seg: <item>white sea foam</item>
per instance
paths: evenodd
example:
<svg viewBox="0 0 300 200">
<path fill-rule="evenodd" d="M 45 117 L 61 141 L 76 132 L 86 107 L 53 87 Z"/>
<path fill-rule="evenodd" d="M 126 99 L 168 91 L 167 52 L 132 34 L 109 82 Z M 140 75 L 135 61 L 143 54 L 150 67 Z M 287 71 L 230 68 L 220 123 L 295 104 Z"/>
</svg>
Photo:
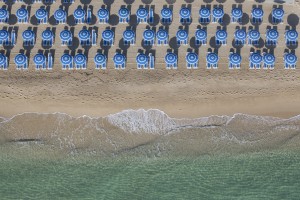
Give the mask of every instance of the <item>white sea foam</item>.
<svg viewBox="0 0 300 200">
<path fill-rule="evenodd" d="M 276 117 L 250 115 L 238 113 L 231 116 L 213 116 L 196 118 L 192 119 L 186 118 L 171 118 L 163 111 L 156 109 L 148 109 L 150 110 L 140 109 L 136 110 L 128 109 L 115 114 L 111 114 L 105 117 L 92 117 L 85 115 L 78 117 L 73 117 L 65 113 L 55 112 L 57 113 L 23 113 L 15 115 L 10 118 L 6 118 L 0 117 L 0 124 L 5 124 L 17 118 L 29 116 L 31 115 L 46 116 L 54 115 L 60 126 L 62 126 L 65 121 L 78 120 L 85 120 L 85 126 L 94 126 L 100 130 L 101 128 L 97 122 L 102 119 L 106 119 L 110 123 L 128 133 L 144 133 L 164 135 L 176 131 L 187 128 L 207 128 L 221 126 L 231 126 L 237 124 L 240 126 L 244 126 L 253 125 L 258 127 L 261 126 L 280 126 L 280 129 L 288 129 L 287 125 L 291 125 L 292 130 L 299 129 L 300 115 L 287 119 L 276 118 Z"/>
<path fill-rule="evenodd" d="M 143 108 L 138 110 L 125 110 L 121 112 L 103 117 L 90 117 L 88 116 L 74 117 L 64 113 L 25 113 L 16 115 L 10 118 L 4 119 L 0 123 L 0 145 L 5 143 L 23 145 L 37 145 L 50 146 L 62 150 L 66 150 L 73 153 L 87 151 L 96 151 L 104 155 L 117 155 L 121 153 L 144 153 L 148 155 L 159 155 L 168 152 L 176 152 L 183 155 L 192 153 L 201 154 L 228 151 L 236 152 L 266 148 L 274 148 L 283 146 L 288 147 L 297 147 L 300 140 L 300 117 L 296 116 L 289 119 L 238 114 L 231 116 L 213 116 L 196 118 L 192 119 L 184 118 L 179 119 L 170 117 L 162 111 L 155 109 L 144 110 Z"/>
<path fill-rule="evenodd" d="M 141 132 L 148 133 L 156 134 L 158 133 L 163 134 L 168 132 L 176 128 L 177 125 L 175 121 L 162 111 L 153 109 L 149 110 L 140 109 L 138 110 L 126 110 L 119 113 L 113 114 L 106 117 L 109 122 L 114 125 L 122 129 L 126 132 L 135 133 L 143 133 Z"/>
</svg>

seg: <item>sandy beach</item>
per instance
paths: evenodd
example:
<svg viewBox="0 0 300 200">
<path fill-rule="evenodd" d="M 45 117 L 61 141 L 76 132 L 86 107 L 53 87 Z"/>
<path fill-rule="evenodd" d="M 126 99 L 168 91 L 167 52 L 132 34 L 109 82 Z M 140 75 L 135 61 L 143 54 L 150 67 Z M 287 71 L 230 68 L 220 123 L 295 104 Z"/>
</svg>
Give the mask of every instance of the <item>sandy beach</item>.
<svg viewBox="0 0 300 200">
<path fill-rule="evenodd" d="M 283 4 L 260 3 L 253 1 L 246 1 L 241 4 L 245 14 L 244 18 L 245 23 L 239 27 L 247 27 L 252 26 L 249 20 L 253 4 L 262 6 L 265 12 L 263 23 L 258 27 L 261 33 L 262 44 L 257 50 L 274 52 L 276 63 L 274 70 L 250 70 L 248 59 L 250 51 L 254 47 L 246 45 L 240 50 L 243 60 L 240 70 L 228 70 L 228 56 L 232 46 L 233 34 L 238 24 L 229 23 L 232 5 L 239 5 L 234 1 L 228 0 L 222 4 L 225 12 L 223 27 L 226 27 L 228 34 L 228 44 L 216 50 L 212 44 L 215 32 L 222 25 L 210 23 L 207 27 L 208 35 L 208 45 L 196 48 L 192 45 L 177 47 L 173 45 L 176 33 L 180 26 L 178 14 L 182 5 L 191 6 L 193 22 L 188 28 L 190 41 L 194 39 L 194 33 L 198 26 L 199 8 L 203 5 L 220 5 L 216 1 L 205 3 L 201 1 L 190 1 L 178 0 L 172 4 L 167 4 L 171 1 L 152 0 L 149 4 L 144 4 L 140 1 L 113 2 L 107 5 L 110 10 L 111 18 L 110 24 L 98 24 L 95 17 L 92 25 L 82 24 L 74 26 L 75 45 L 71 47 L 62 47 L 60 43 L 59 34 L 68 24 L 52 25 L 54 11 L 60 7 L 59 2 L 45 8 L 50 9 L 50 25 L 22 25 L 14 24 L 16 10 L 21 7 L 22 3 L 14 4 L 11 8 L 11 25 L 3 25 L 4 28 L 18 27 L 17 45 L 9 51 L 0 46 L 0 51 L 6 54 L 10 54 L 9 69 L 5 71 L 0 71 L 0 116 L 9 117 L 19 113 L 28 112 L 40 112 L 45 113 L 61 112 L 76 116 L 86 115 L 93 116 L 102 116 L 128 109 L 151 108 L 160 109 L 172 117 L 186 117 L 190 118 L 213 115 L 231 115 L 235 113 L 243 113 L 257 115 L 266 115 L 286 118 L 300 114 L 300 70 L 284 70 L 283 63 L 283 53 L 288 50 L 284 41 L 284 33 L 286 29 L 296 28 L 299 33 L 299 20 L 300 10 L 298 5 L 283 5 L 285 12 L 284 23 L 272 26 L 269 22 L 269 16 L 274 5 L 278 6 Z M 172 6 L 173 10 L 173 23 L 169 26 L 170 46 L 157 47 L 155 44 L 150 51 L 154 52 L 156 57 L 155 70 L 137 70 L 135 58 L 138 51 L 144 49 L 141 44 L 143 32 L 147 26 L 156 30 L 162 25 L 157 21 L 151 26 L 143 23 L 136 26 L 137 44 L 127 49 L 120 43 L 123 32 L 129 24 L 116 24 L 117 12 L 121 6 L 131 2 L 131 12 L 133 16 L 140 5 L 150 6 L 155 4 L 155 16 L 157 20 L 161 11 L 164 5 Z M 83 48 L 78 44 L 77 34 L 84 26 L 97 28 L 99 36 L 97 41 L 99 45 L 102 31 L 109 26 L 115 30 L 115 45 L 108 50 L 108 65 L 107 70 L 95 70 L 93 59 L 97 51 L 101 49 L 100 45 Z M 35 54 L 42 50 L 40 34 L 49 26 L 55 30 L 55 43 L 50 50 L 54 55 L 54 67 L 52 71 L 35 71 L 32 59 Z M 13 59 L 23 48 L 21 34 L 28 26 L 34 28 L 38 37 L 34 48 L 24 51 L 30 58 L 28 71 L 17 71 Z M 88 56 L 88 65 L 87 70 L 71 71 L 61 71 L 60 57 L 66 51 L 75 54 L 80 51 Z M 276 27 L 280 35 L 279 43 L 275 49 L 268 49 L 264 47 L 265 31 L 267 27 Z M 164 57 L 169 48 L 178 51 L 179 61 L 177 70 L 165 70 Z M 209 48 L 217 51 L 220 57 L 219 68 L 215 70 L 207 70 L 205 64 L 205 56 Z M 92 6 L 94 16 L 99 8 L 109 1 L 99 1 L 84 5 L 81 1 L 77 1 L 68 7 L 68 22 L 72 23 L 73 13 L 79 4 L 85 7 Z M 188 50 L 199 52 L 199 69 L 187 70 L 185 64 L 185 55 Z M 127 64 L 125 70 L 115 70 L 113 64 L 112 57 L 119 48 L 127 55 Z M 30 16 L 33 16 L 38 8 L 45 5 L 36 3 L 31 6 Z M 297 48 L 294 53 L 300 58 L 299 48 Z"/>
<path fill-rule="evenodd" d="M 0 7 L 6 7 L 10 13 L 9 24 L 0 24 L 1 29 L 17 31 L 17 41 L 14 47 L 0 47 L 0 52 L 9 57 L 9 67 L 7 71 L 0 70 L 0 198 L 5 199 L 136 199 L 220 199 L 224 200 L 241 199 L 299 199 L 300 178 L 300 60 L 295 69 L 284 69 L 283 54 L 290 51 L 300 58 L 298 44 L 292 49 L 286 48 L 284 34 L 286 30 L 295 29 L 300 33 L 299 23 L 300 9 L 299 4 L 281 4 L 268 0 L 258 2 L 251 0 L 80 0 L 70 5 L 61 6 L 61 0 L 52 4 L 0 3 Z M 159 20 L 160 12 L 164 5 L 173 9 L 173 23 L 166 28 L 169 32 L 169 46 L 145 47 L 142 43 L 142 36 L 145 29 L 150 28 L 156 31 L 162 26 Z M 196 47 L 194 33 L 199 26 L 198 20 L 200 6 L 206 6 L 212 9 L 218 5 L 224 8 L 224 24 L 212 23 L 207 25 L 208 40 L 206 46 Z M 254 28 L 260 31 L 261 38 L 257 47 L 247 45 L 237 49 L 233 43 L 234 33 L 237 27 L 247 30 Z M 249 69 L 249 51 L 269 52 L 276 57 L 275 69 Z M 60 59 L 65 52 L 73 56 L 82 52 L 88 59 L 87 70 L 62 70 Z M 49 52 L 54 56 L 53 70 L 37 71 L 32 60 L 36 54 Z M 96 30 L 98 37 L 96 46 L 83 47 L 79 44 L 78 33 L 83 27 Z M 136 10 L 141 6 L 154 8 L 155 17 L 154 24 L 136 24 Z M 138 52 L 155 54 L 155 70 L 137 69 L 136 58 Z M 92 24 L 74 24 L 73 12 L 79 6 L 93 10 Z M 265 43 L 267 27 L 277 29 L 279 33 L 279 41 L 276 48 L 266 48 Z M 192 9 L 192 24 L 184 27 L 179 23 L 178 12 L 183 5 Z M 262 7 L 264 11 L 263 24 L 254 27 L 249 20 L 254 6 Z M 37 37 L 35 47 L 23 47 L 22 32 L 27 29 L 32 29 Z M 49 49 L 41 45 L 41 33 L 47 29 L 52 30 L 55 35 L 55 44 Z M 164 58 L 169 50 L 178 54 L 178 70 L 166 69 Z M 107 70 L 95 70 L 94 57 L 97 52 L 103 52 L 108 56 Z M 14 58 L 21 51 L 29 58 L 29 70 L 16 70 Z M 228 57 L 232 50 L 242 55 L 241 69 L 228 69 Z M 128 27 L 136 31 L 136 45 L 128 47 L 124 46 L 122 34 Z M 117 50 L 127 56 L 126 70 L 116 70 L 112 59 Z M 274 7 L 282 7 L 285 11 L 283 24 L 271 25 L 271 12 Z M 114 45 L 108 48 L 100 43 L 102 32 L 108 28 L 115 32 Z M 185 59 L 187 51 L 199 54 L 199 69 L 187 69 Z M 118 11 L 122 5 L 131 9 L 131 20 L 129 24 L 118 24 Z M 17 24 L 16 10 L 25 6 L 30 12 L 30 24 Z M 189 46 L 176 46 L 176 33 L 181 27 L 189 32 Z M 215 47 L 215 33 L 220 27 L 228 32 L 227 46 Z M 49 14 L 49 24 L 38 25 L 34 15 L 39 7 L 45 7 Z M 218 69 L 206 69 L 206 57 L 208 50 L 219 54 Z M 236 6 L 241 7 L 244 13 L 242 25 L 230 23 L 231 9 Z M 56 25 L 53 14 L 60 7 L 68 12 L 67 24 Z M 110 12 L 109 24 L 98 24 L 96 13 L 104 5 Z M 61 46 L 60 31 L 69 29 L 74 37 L 72 46 Z"/>
</svg>

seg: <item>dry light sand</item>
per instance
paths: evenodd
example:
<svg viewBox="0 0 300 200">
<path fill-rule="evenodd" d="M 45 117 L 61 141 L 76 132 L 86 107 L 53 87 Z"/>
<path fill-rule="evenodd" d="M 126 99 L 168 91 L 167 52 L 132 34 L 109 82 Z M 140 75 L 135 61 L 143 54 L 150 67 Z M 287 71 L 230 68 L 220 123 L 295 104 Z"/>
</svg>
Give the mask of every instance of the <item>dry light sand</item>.
<svg viewBox="0 0 300 200">
<path fill-rule="evenodd" d="M 98 40 L 98 45 L 88 48 L 84 48 L 77 44 L 70 48 L 60 46 L 59 34 L 66 25 L 51 26 L 52 13 L 61 5 L 59 1 L 51 6 L 46 6 L 50 11 L 50 25 L 22 25 L 14 24 L 16 10 L 26 4 L 16 3 L 11 8 L 11 25 L 0 25 L 5 28 L 18 28 L 18 34 L 17 45 L 9 51 L 0 46 L 0 51 L 10 56 L 9 71 L 0 71 L 0 116 L 8 117 L 23 112 L 64 112 L 74 116 L 86 115 L 95 116 L 103 116 L 126 109 L 151 108 L 156 108 L 164 111 L 172 117 L 196 117 L 214 115 L 231 115 L 235 113 L 288 117 L 300 114 L 300 70 L 283 70 L 283 53 L 288 50 L 284 42 L 284 35 L 285 29 L 295 27 L 299 33 L 299 20 L 300 10 L 298 5 L 282 5 L 285 11 L 284 23 L 274 26 L 269 23 L 269 15 L 273 7 L 282 4 L 273 4 L 268 2 L 260 3 L 253 1 L 246 1 L 241 4 L 245 13 L 243 26 L 247 30 L 251 24 L 248 19 L 253 5 L 262 6 L 265 12 L 263 23 L 257 27 L 261 33 L 262 43 L 258 49 L 262 52 L 269 50 L 263 44 L 265 37 L 265 31 L 268 26 L 277 28 L 280 34 L 279 45 L 273 50 L 276 57 L 276 65 L 274 70 L 248 70 L 248 59 L 251 47 L 247 45 L 239 50 L 244 60 L 240 70 L 228 70 L 228 56 L 232 46 L 233 34 L 238 24 L 229 23 L 230 13 L 233 5 L 240 5 L 234 1 L 228 0 L 222 4 L 226 13 L 224 26 L 228 33 L 228 45 L 216 49 L 213 45 L 215 30 L 222 25 L 210 23 L 207 27 L 208 35 L 208 45 L 195 50 L 194 45 L 175 47 L 174 42 L 174 37 L 180 25 L 178 15 L 181 5 L 191 6 L 193 14 L 193 22 L 188 28 L 191 41 L 198 25 L 198 9 L 203 5 L 220 5 L 216 0 L 205 4 L 202 0 L 188 1 L 181 0 L 173 1 L 155 0 L 142 2 L 152 2 L 144 5 L 140 0 L 124 1 L 119 0 L 109 1 L 92 1 L 94 16 L 103 3 L 114 2 L 109 7 L 112 19 L 108 25 L 98 24 L 95 17 L 92 25 L 83 24 L 74 26 L 75 42 L 78 32 L 84 27 L 96 27 L 99 35 Z M 169 28 L 171 46 L 161 47 L 154 46 L 152 50 L 156 56 L 155 70 L 137 70 L 135 60 L 138 50 L 145 50 L 141 45 L 143 31 L 149 24 L 137 24 L 137 44 L 127 49 L 122 47 L 120 42 L 122 35 L 128 24 L 115 24 L 118 10 L 125 2 L 130 3 L 132 16 L 140 5 L 155 6 L 156 20 L 164 4 L 173 7 L 174 17 L 173 22 Z M 37 52 L 42 49 L 40 36 L 43 30 L 50 26 L 55 29 L 55 44 L 51 49 L 55 56 L 55 64 L 53 71 L 35 71 L 32 59 Z M 29 27 L 35 28 L 38 37 L 34 48 L 24 51 L 30 58 L 29 71 L 16 71 L 13 59 L 22 48 L 21 33 Z M 93 57 L 100 48 L 101 32 L 108 27 L 112 27 L 115 31 L 115 45 L 108 50 L 108 70 L 94 70 Z M 87 70 L 71 71 L 62 71 L 59 59 L 66 49 L 72 54 L 82 51 L 88 56 L 88 65 Z M 168 49 L 178 50 L 179 58 L 179 70 L 165 70 L 164 57 Z M 205 56 L 209 48 L 218 52 L 220 59 L 219 68 L 215 70 L 206 70 L 205 65 Z M 122 51 L 127 54 L 127 65 L 125 70 L 115 70 L 113 66 L 112 57 L 120 47 Z M 185 62 L 185 56 L 188 49 L 199 53 L 199 68 L 191 70 L 186 69 Z M 82 4 L 79 0 L 75 0 L 76 3 L 68 7 L 69 16 L 68 21 L 72 26 L 72 14 L 78 5 L 89 6 Z M 42 4 L 32 4 L 30 14 L 32 18 L 35 12 Z M 156 31 L 162 25 L 157 20 L 153 27 Z M 295 53 L 300 58 L 299 49 L 295 49 Z M 175 2 L 170 5 L 166 2 Z M 31 23 L 35 23 L 34 18 Z"/>
</svg>

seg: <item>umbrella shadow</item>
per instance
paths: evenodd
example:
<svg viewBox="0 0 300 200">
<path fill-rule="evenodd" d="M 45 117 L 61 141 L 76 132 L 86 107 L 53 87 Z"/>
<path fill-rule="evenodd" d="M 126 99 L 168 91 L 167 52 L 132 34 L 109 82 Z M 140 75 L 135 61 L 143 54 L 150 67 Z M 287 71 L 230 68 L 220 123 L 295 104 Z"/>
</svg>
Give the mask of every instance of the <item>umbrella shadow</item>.
<svg viewBox="0 0 300 200">
<path fill-rule="evenodd" d="M 91 2 L 91 0 L 80 0 L 81 4 L 85 5 L 89 5 Z"/>
<path fill-rule="evenodd" d="M 146 4 L 150 4 L 154 1 L 152 0 L 142 0 L 142 3 Z"/>
<path fill-rule="evenodd" d="M 103 0 L 103 3 L 108 6 L 111 6 L 114 2 L 116 0 Z"/>
<path fill-rule="evenodd" d="M 169 4 L 173 4 L 177 1 L 175 0 L 167 0 L 165 1 Z"/>
<path fill-rule="evenodd" d="M 133 4 L 135 0 L 124 0 L 125 3 L 129 5 Z M 111 0 L 107 0 L 105 1 L 109 1 Z"/>
<path fill-rule="evenodd" d="M 249 23 L 250 19 L 248 14 L 247 13 L 243 13 L 242 20 L 242 21 L 241 25 L 245 25 Z"/>
<path fill-rule="evenodd" d="M 118 25 L 119 21 L 119 16 L 115 14 L 114 14 L 110 16 L 109 21 L 108 23 L 112 26 L 114 26 Z"/>
<path fill-rule="evenodd" d="M 296 29 L 296 27 L 299 23 L 299 16 L 295 14 L 290 14 L 287 19 L 288 24 L 294 29 Z"/>
</svg>

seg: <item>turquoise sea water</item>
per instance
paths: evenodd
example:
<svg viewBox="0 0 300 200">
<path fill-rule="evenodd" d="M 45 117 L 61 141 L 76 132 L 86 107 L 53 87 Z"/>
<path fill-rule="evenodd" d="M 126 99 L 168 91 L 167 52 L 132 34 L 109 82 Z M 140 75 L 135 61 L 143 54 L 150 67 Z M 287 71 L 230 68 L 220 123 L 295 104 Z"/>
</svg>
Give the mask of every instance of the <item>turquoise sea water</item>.
<svg viewBox="0 0 300 200">
<path fill-rule="evenodd" d="M 213 199 L 246 199 L 300 199 L 300 116 L 285 119 L 237 114 L 233 116 L 213 116 L 205 118 L 189 119 L 175 119 L 158 110 L 129 110 L 102 118 L 80 117 L 76 118 L 63 114 L 46 114 L 30 113 L 18 115 L 10 119 L 3 118 L 0 122 L 0 199 L 36 199 L 40 200 L 49 199 L 102 199 L 106 200 L 115 199 L 125 200 L 146 199 L 188 199 L 206 200 Z"/>
<path fill-rule="evenodd" d="M 300 199 L 300 155 L 298 151 L 279 151 L 230 155 L 224 155 L 189 157 L 165 157 L 157 158 L 135 157 L 100 158 L 95 155 L 68 156 L 57 158 L 50 156 L 32 156 L 24 152 L 19 154 L 1 153 L 0 174 L 0 193 L 1 199 Z"/>
</svg>

